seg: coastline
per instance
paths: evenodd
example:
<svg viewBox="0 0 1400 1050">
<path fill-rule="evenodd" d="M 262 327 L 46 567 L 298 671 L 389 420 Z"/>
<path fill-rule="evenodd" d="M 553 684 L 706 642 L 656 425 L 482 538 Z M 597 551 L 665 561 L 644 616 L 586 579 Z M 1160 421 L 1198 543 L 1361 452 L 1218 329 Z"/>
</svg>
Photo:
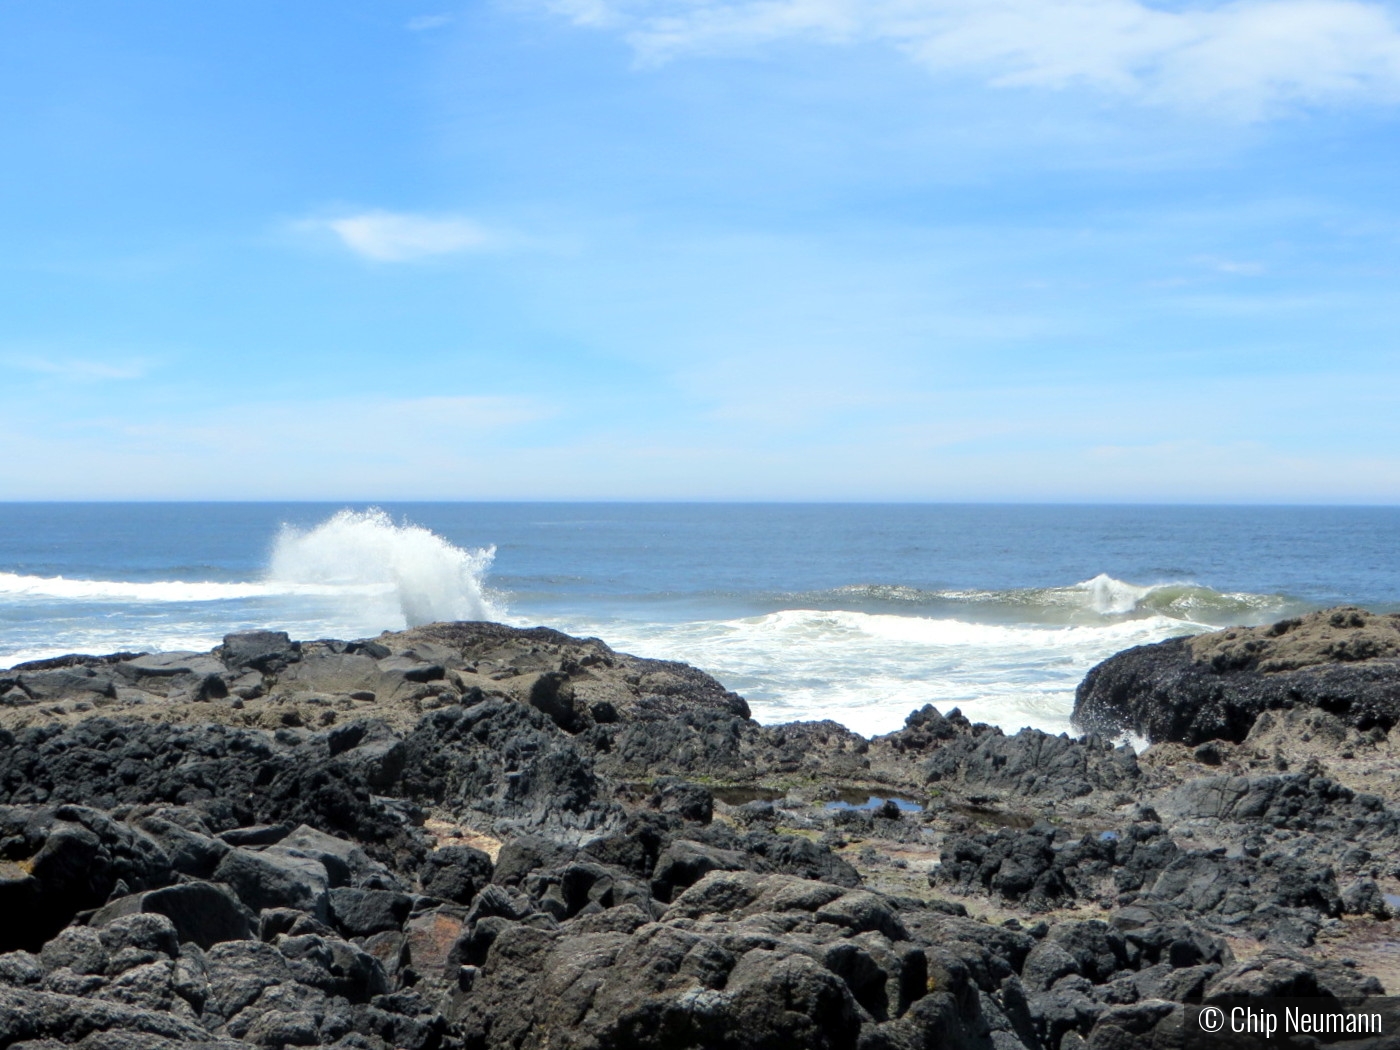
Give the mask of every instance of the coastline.
<svg viewBox="0 0 1400 1050">
<path fill-rule="evenodd" d="M 162 1039 L 250 1042 L 289 1025 L 314 1046 L 622 1045 L 622 1032 L 675 1045 L 912 1045 L 938 1026 L 1039 1050 L 1065 1050 L 1127 1024 L 1168 1031 L 1186 998 L 1323 989 L 1351 993 L 1400 988 L 1390 917 L 1399 901 L 1400 756 L 1388 728 L 1303 703 L 1256 712 L 1240 739 L 1160 740 L 1140 755 L 1106 737 L 1009 733 L 925 706 L 897 732 L 866 739 L 832 722 L 759 726 L 743 700 L 688 664 L 638 659 L 555 631 L 463 623 L 431 625 L 360 642 L 295 642 L 271 631 L 232 635 L 214 652 L 61 658 L 0 673 L 0 817 L 6 832 L 0 897 L 33 919 L 0 954 L 0 992 L 29 1022 L 3 1045 L 54 1037 L 75 992 L 133 1008 L 105 1026 Z M 223 1002 L 221 988 L 260 959 L 280 976 L 240 1003 Z M 215 940 L 182 910 L 198 891 L 225 920 Z M 1389 651 L 1310 666 L 1392 669 Z M 142 937 L 160 943 L 133 968 L 114 961 Z M 178 985 L 203 965 L 203 1000 Z M 94 842 L 80 879 L 74 859 Z M 138 969 L 149 990 L 129 992 Z"/>
</svg>

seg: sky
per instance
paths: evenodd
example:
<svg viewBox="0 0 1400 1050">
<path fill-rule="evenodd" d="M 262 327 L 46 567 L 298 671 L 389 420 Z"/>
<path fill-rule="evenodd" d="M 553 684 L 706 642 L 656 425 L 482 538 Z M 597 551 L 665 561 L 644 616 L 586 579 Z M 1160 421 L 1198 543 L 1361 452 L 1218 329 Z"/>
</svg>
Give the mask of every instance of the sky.
<svg viewBox="0 0 1400 1050">
<path fill-rule="evenodd" d="M 1400 503 L 1400 2 L 1360 0 L 489 0 L 465 4 L 345 0 L 82 3 L 3 0 L 0 16 L 0 499 L 644 499 Z"/>
</svg>

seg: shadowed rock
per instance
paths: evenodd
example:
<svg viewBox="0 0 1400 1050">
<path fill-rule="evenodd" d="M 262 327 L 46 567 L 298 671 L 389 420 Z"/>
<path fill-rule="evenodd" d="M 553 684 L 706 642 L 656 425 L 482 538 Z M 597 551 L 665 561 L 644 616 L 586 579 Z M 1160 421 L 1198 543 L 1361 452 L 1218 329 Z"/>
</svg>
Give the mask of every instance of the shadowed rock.
<svg viewBox="0 0 1400 1050">
<path fill-rule="evenodd" d="M 1356 729 L 1390 728 L 1400 721 L 1400 615 L 1378 616 L 1356 609 L 1342 607 L 1258 628 L 1233 628 L 1193 638 L 1179 638 L 1127 650 L 1092 668 L 1077 690 L 1073 719 L 1078 726 L 1103 732 L 1135 731 L 1153 741 L 1177 741 L 1192 745 L 1215 738 L 1239 742 L 1246 737 L 1261 711 L 1310 706 L 1332 713 Z"/>
</svg>

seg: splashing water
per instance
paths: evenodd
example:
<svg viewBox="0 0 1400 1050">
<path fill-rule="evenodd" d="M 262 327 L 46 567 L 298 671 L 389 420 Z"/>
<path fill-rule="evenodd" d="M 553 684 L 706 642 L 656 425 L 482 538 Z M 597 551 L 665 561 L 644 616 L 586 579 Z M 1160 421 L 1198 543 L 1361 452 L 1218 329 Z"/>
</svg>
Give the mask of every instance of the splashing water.
<svg viewBox="0 0 1400 1050">
<path fill-rule="evenodd" d="M 466 551 L 427 529 L 406 523 L 396 525 L 385 511 L 374 508 L 365 511 L 343 510 L 308 531 L 284 525 L 274 545 L 268 573 L 269 581 L 279 586 L 330 585 L 359 601 L 380 597 L 395 602 L 406 626 L 452 620 L 499 620 L 503 612 L 489 600 L 481 584 L 495 553 L 495 547 Z"/>
</svg>

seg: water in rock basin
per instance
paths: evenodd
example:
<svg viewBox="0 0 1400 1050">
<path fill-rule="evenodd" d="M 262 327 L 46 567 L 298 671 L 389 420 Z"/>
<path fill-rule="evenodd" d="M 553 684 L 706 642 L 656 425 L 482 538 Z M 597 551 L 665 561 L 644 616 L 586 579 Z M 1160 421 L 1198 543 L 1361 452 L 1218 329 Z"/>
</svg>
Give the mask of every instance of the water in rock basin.
<svg viewBox="0 0 1400 1050">
<path fill-rule="evenodd" d="M 1400 609 L 1400 508 L 704 504 L 429 504 L 425 505 L 218 504 L 0 504 L 0 666 L 59 653 L 210 647 L 230 630 L 268 626 L 301 637 L 359 637 L 437 619 L 494 619 L 600 636 L 620 650 L 695 663 L 747 697 L 762 722 L 831 718 L 867 734 L 897 729 L 910 709 L 930 702 L 1012 730 L 1024 725 L 1066 731 L 1074 687 L 1089 667 L 1119 649 L 1209 627 L 1263 622 L 1344 601 L 1383 611 Z"/>
</svg>

